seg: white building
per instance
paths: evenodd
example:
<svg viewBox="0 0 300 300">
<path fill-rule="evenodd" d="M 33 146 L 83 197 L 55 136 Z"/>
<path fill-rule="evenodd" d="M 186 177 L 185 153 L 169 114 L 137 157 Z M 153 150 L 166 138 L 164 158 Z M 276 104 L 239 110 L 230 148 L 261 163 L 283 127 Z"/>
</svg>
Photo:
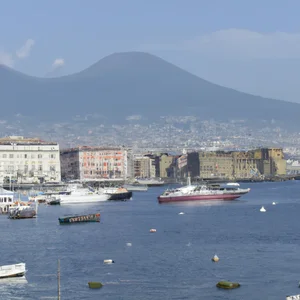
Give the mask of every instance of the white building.
<svg viewBox="0 0 300 300">
<path fill-rule="evenodd" d="M 61 181 L 60 159 L 59 144 L 52 142 L 46 142 L 36 138 L 25 138 L 21 136 L 9 136 L 11 137 L 0 138 L 0 184 L 2 184 L 4 179 L 6 181 L 13 180 L 19 183 L 39 183 L 52 181 L 53 182 L 57 182 Z"/>
</svg>

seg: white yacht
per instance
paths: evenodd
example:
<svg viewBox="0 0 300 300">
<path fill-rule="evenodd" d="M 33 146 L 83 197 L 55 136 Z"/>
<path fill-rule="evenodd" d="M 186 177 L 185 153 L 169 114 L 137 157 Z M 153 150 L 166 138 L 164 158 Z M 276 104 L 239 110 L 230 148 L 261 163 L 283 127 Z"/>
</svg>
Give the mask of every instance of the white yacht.
<svg viewBox="0 0 300 300">
<path fill-rule="evenodd" d="M 78 204 L 91 203 L 95 203 L 105 201 L 109 199 L 111 197 L 107 194 L 101 193 L 96 192 L 90 188 L 85 188 L 81 186 L 75 185 L 71 187 L 71 194 L 61 195 L 56 196 L 59 197 L 61 206 L 62 205 L 67 204 Z"/>
</svg>

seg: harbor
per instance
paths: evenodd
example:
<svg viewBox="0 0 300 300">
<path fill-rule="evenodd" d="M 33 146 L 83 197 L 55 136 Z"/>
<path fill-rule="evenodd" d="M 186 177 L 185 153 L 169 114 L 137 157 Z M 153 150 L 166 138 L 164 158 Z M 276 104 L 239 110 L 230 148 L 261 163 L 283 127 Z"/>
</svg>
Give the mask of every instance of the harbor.
<svg viewBox="0 0 300 300">
<path fill-rule="evenodd" d="M 60 259 L 60 285 L 61 299 L 71 300 L 103 298 L 108 299 L 118 298 L 121 292 L 125 299 L 142 298 L 148 300 L 156 299 L 157 293 L 163 298 L 187 297 L 192 300 L 200 294 L 212 298 L 222 297 L 227 290 L 216 288 L 216 284 L 223 281 L 237 282 L 242 286 L 231 291 L 236 298 L 250 300 L 258 298 L 284 299 L 285 295 L 296 295 L 298 291 L 298 269 L 297 265 L 299 241 L 296 232 L 298 200 L 297 196 L 300 192 L 299 182 L 295 180 L 286 182 L 269 182 L 240 184 L 244 188 L 252 188 L 250 192 L 236 201 L 199 201 L 160 205 L 156 199 L 168 186 L 150 187 L 147 192 L 133 192 L 132 200 L 123 202 L 107 201 L 82 205 L 53 205 L 39 204 L 37 218 L 16 221 L 8 219 L 6 215 L 0 215 L 0 226 L 5 229 L 2 233 L 3 262 L 11 263 L 26 262 L 26 282 L 14 278 L 11 284 L 0 283 L 0 292 L 9 300 L 12 295 L 21 299 L 57 298 L 57 260 Z M 100 212 L 101 222 L 86 222 L 63 226 L 59 224 L 58 219 L 64 216 L 82 216 Z M 89 288 L 88 282 L 99 282 L 104 286 L 94 289 Z M 282 272 L 283 268 L 288 268 L 284 283 L 282 283 Z M 266 208 L 265 214 L 258 211 L 262 205 Z M 218 262 L 211 262 L 216 253 L 218 257 Z M 108 260 L 115 261 L 111 265 L 103 262 Z M 289 253 L 288 260 L 281 253 Z M 154 274 L 161 273 L 158 279 Z"/>
</svg>

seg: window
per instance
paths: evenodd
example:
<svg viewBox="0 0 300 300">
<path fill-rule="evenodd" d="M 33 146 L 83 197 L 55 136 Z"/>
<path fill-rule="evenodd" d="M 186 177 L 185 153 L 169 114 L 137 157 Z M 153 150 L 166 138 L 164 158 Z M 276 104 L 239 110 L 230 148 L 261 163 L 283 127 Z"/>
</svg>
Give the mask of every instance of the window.
<svg viewBox="0 0 300 300">
<path fill-rule="evenodd" d="M 50 171 L 53 172 L 57 171 L 56 170 L 56 169 L 55 165 L 51 165 L 50 167 Z"/>
<path fill-rule="evenodd" d="M 50 158 L 53 159 L 55 158 L 55 154 L 50 154 Z"/>
<path fill-rule="evenodd" d="M 38 171 L 43 171 L 43 169 L 42 165 L 39 165 L 38 167 Z"/>
<path fill-rule="evenodd" d="M 9 154 L 9 158 L 13 158 L 15 156 L 13 154 Z"/>
<path fill-rule="evenodd" d="M 24 158 L 27 158 L 27 154 L 24 154 Z"/>
<path fill-rule="evenodd" d="M 7 158 L 7 154 L 3 154 L 3 158 Z"/>
<path fill-rule="evenodd" d="M 38 154 L 38 157 L 39 159 L 42 158 L 42 154 Z"/>
</svg>

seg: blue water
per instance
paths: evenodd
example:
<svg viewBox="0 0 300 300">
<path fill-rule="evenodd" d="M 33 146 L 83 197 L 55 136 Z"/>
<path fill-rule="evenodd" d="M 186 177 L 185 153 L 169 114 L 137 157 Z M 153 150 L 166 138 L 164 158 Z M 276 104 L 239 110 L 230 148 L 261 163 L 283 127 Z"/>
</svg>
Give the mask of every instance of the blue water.
<svg viewBox="0 0 300 300">
<path fill-rule="evenodd" d="M 251 192 L 235 202 L 221 202 L 169 204 L 158 204 L 156 198 L 166 187 L 154 187 L 145 192 L 135 192 L 131 201 L 125 202 L 105 202 L 96 205 L 52 206 L 40 205 L 37 219 L 17 220 L 10 220 L 5 216 L 0 216 L 1 239 L 0 255 L 0 264 L 26 262 L 27 269 L 26 280 L 21 281 L 13 280 L 0 281 L 0 299 L 57 299 L 57 259 L 61 264 L 61 299 L 122 299 L 126 300 L 143 299 L 240 299 L 285 299 L 285 295 L 294 295 L 300 293 L 298 286 L 300 279 L 300 236 L 299 223 L 300 201 L 300 181 L 277 183 L 255 183 L 242 185 L 251 188 Z M 58 217 L 66 214 L 87 213 L 101 211 L 101 223 L 95 223 L 64 225 L 58 225 Z M 229 280 L 241 283 L 241 288 L 231 290 L 216 289 L 216 283 L 221 280 Z M 88 288 L 88 281 L 101 281 L 104 285 L 102 289 L 92 290 Z M 103 264 L 103 259 L 114 259 L 116 264 L 107 265 Z M 215 253 L 220 257 L 219 263 L 213 263 L 211 259 Z M 258 211 L 263 204 L 266 209 L 266 214 Z M 157 233 L 148 233 L 151 228 L 157 229 Z M 130 248 L 126 243 L 133 243 Z M 272 206 L 274 200 L 278 205 Z M 178 215 L 181 211 L 186 214 Z"/>
</svg>

